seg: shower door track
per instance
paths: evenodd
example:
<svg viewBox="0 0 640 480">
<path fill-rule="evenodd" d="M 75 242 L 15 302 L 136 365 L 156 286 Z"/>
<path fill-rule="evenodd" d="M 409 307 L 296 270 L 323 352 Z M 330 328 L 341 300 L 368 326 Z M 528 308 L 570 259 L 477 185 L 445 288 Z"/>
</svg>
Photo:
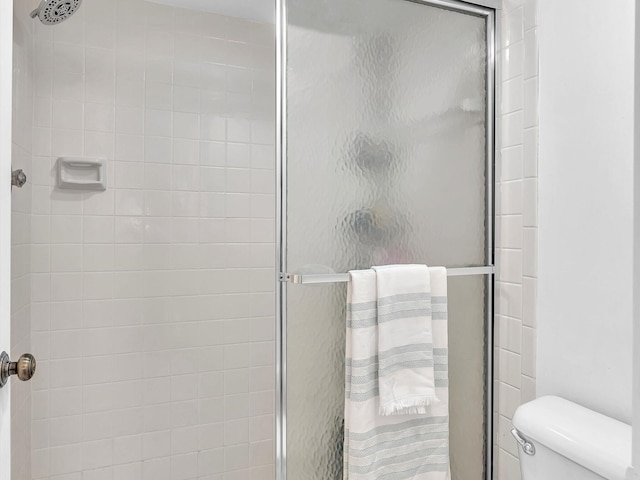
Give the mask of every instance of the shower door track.
<svg viewBox="0 0 640 480">
<path fill-rule="evenodd" d="M 485 480 L 493 480 L 494 429 L 493 424 L 494 398 L 493 374 L 494 368 L 494 300 L 495 264 L 495 174 L 496 148 L 499 143 L 499 119 L 495 116 L 499 92 L 497 82 L 499 67 L 497 48 L 500 31 L 500 22 L 496 21 L 499 5 L 496 0 L 479 0 L 468 2 L 453 0 L 404 0 L 409 2 L 442 8 L 485 18 L 487 31 L 486 40 L 487 59 L 486 78 L 487 91 L 486 102 L 486 120 L 485 231 L 485 266 L 475 267 L 478 271 L 473 274 L 485 275 L 485 443 L 484 447 L 485 467 Z M 286 0 L 276 0 L 276 52 L 277 72 L 276 175 L 277 179 L 276 198 L 276 263 L 278 270 L 276 277 L 276 388 L 275 423 L 276 429 L 275 458 L 276 480 L 287 480 L 287 447 L 286 443 L 287 413 L 287 284 L 326 283 L 322 282 L 304 282 L 306 278 L 323 276 L 287 274 L 286 256 L 287 248 L 287 77 L 287 15 Z M 332 281 L 348 281 L 343 274 L 336 274 Z"/>
</svg>

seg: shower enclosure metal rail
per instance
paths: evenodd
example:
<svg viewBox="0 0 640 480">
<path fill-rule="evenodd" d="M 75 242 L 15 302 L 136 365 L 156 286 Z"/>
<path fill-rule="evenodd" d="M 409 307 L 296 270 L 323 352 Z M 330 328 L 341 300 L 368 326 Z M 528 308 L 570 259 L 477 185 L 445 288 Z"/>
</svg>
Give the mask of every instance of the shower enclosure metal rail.
<svg viewBox="0 0 640 480">
<path fill-rule="evenodd" d="M 288 0 L 276 0 L 277 60 L 277 124 L 276 128 L 277 182 L 276 200 L 277 204 L 276 232 L 277 252 L 276 264 L 279 271 L 276 281 L 276 374 L 277 378 L 276 393 L 276 480 L 287 480 L 287 285 L 307 285 L 349 282 L 349 273 L 287 273 L 287 143 L 288 139 L 287 116 L 287 29 L 288 23 L 287 6 Z M 490 0 L 466 1 L 448 0 L 403 0 L 410 2 L 468 14 L 483 18 L 486 22 L 486 120 L 485 233 L 485 266 L 461 267 L 448 269 L 448 277 L 479 275 L 484 276 L 485 311 L 484 326 L 486 336 L 485 373 L 485 480 L 493 479 L 493 448 L 494 442 L 493 419 L 493 379 L 494 291 L 495 257 L 494 253 L 495 237 L 495 155 L 498 132 L 496 115 L 497 93 L 497 41 L 499 26 L 496 17 L 497 2 Z M 289 480 L 301 480 L 296 477 Z"/>
<path fill-rule="evenodd" d="M 347 273 L 325 274 L 302 274 L 280 273 L 280 281 L 295 284 L 308 284 L 345 283 L 350 282 L 350 275 Z M 492 266 L 486 267 L 473 267 L 451 268 L 447 269 L 447 276 L 449 277 L 493 274 L 496 269 Z"/>
</svg>

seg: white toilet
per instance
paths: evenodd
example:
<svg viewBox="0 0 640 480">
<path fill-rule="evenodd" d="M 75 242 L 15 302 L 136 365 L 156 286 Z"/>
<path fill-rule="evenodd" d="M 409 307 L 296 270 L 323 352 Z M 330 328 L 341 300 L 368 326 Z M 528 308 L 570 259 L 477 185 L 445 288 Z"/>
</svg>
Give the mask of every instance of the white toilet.
<svg viewBox="0 0 640 480">
<path fill-rule="evenodd" d="M 625 480 L 627 470 L 631 464 L 631 426 L 595 412 L 559 397 L 548 396 L 539 398 L 518 408 L 513 419 L 514 429 L 512 433 L 520 445 L 519 452 L 522 480 Z"/>
</svg>

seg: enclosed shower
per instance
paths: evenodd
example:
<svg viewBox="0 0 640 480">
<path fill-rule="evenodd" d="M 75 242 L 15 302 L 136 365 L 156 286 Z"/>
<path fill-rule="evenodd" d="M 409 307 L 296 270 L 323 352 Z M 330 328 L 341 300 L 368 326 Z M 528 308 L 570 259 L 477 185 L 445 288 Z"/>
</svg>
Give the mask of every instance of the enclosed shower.
<svg viewBox="0 0 640 480">
<path fill-rule="evenodd" d="M 387 264 L 423 264 L 448 267 L 449 348 L 448 371 L 451 479 L 486 480 L 492 476 L 492 372 L 494 241 L 495 60 L 495 9 L 454 0 L 280 0 L 274 1 L 172 0 L 14 0 L 13 169 L 27 176 L 12 189 L 11 360 L 29 351 L 39 365 L 31 381 L 10 380 L 12 480 L 333 480 L 342 479 L 345 389 L 345 307 L 349 271 Z"/>
</svg>

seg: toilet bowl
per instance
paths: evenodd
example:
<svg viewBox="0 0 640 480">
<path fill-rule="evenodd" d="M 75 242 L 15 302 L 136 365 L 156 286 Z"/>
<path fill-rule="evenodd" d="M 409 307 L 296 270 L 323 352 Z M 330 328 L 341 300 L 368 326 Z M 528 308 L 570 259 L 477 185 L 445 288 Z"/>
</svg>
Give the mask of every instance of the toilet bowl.
<svg viewBox="0 0 640 480">
<path fill-rule="evenodd" d="M 559 397 L 546 396 L 518 407 L 513 419 L 514 429 L 512 433 L 518 442 L 522 480 L 624 480 L 631 461 L 631 426 L 598 413 Z"/>
</svg>

